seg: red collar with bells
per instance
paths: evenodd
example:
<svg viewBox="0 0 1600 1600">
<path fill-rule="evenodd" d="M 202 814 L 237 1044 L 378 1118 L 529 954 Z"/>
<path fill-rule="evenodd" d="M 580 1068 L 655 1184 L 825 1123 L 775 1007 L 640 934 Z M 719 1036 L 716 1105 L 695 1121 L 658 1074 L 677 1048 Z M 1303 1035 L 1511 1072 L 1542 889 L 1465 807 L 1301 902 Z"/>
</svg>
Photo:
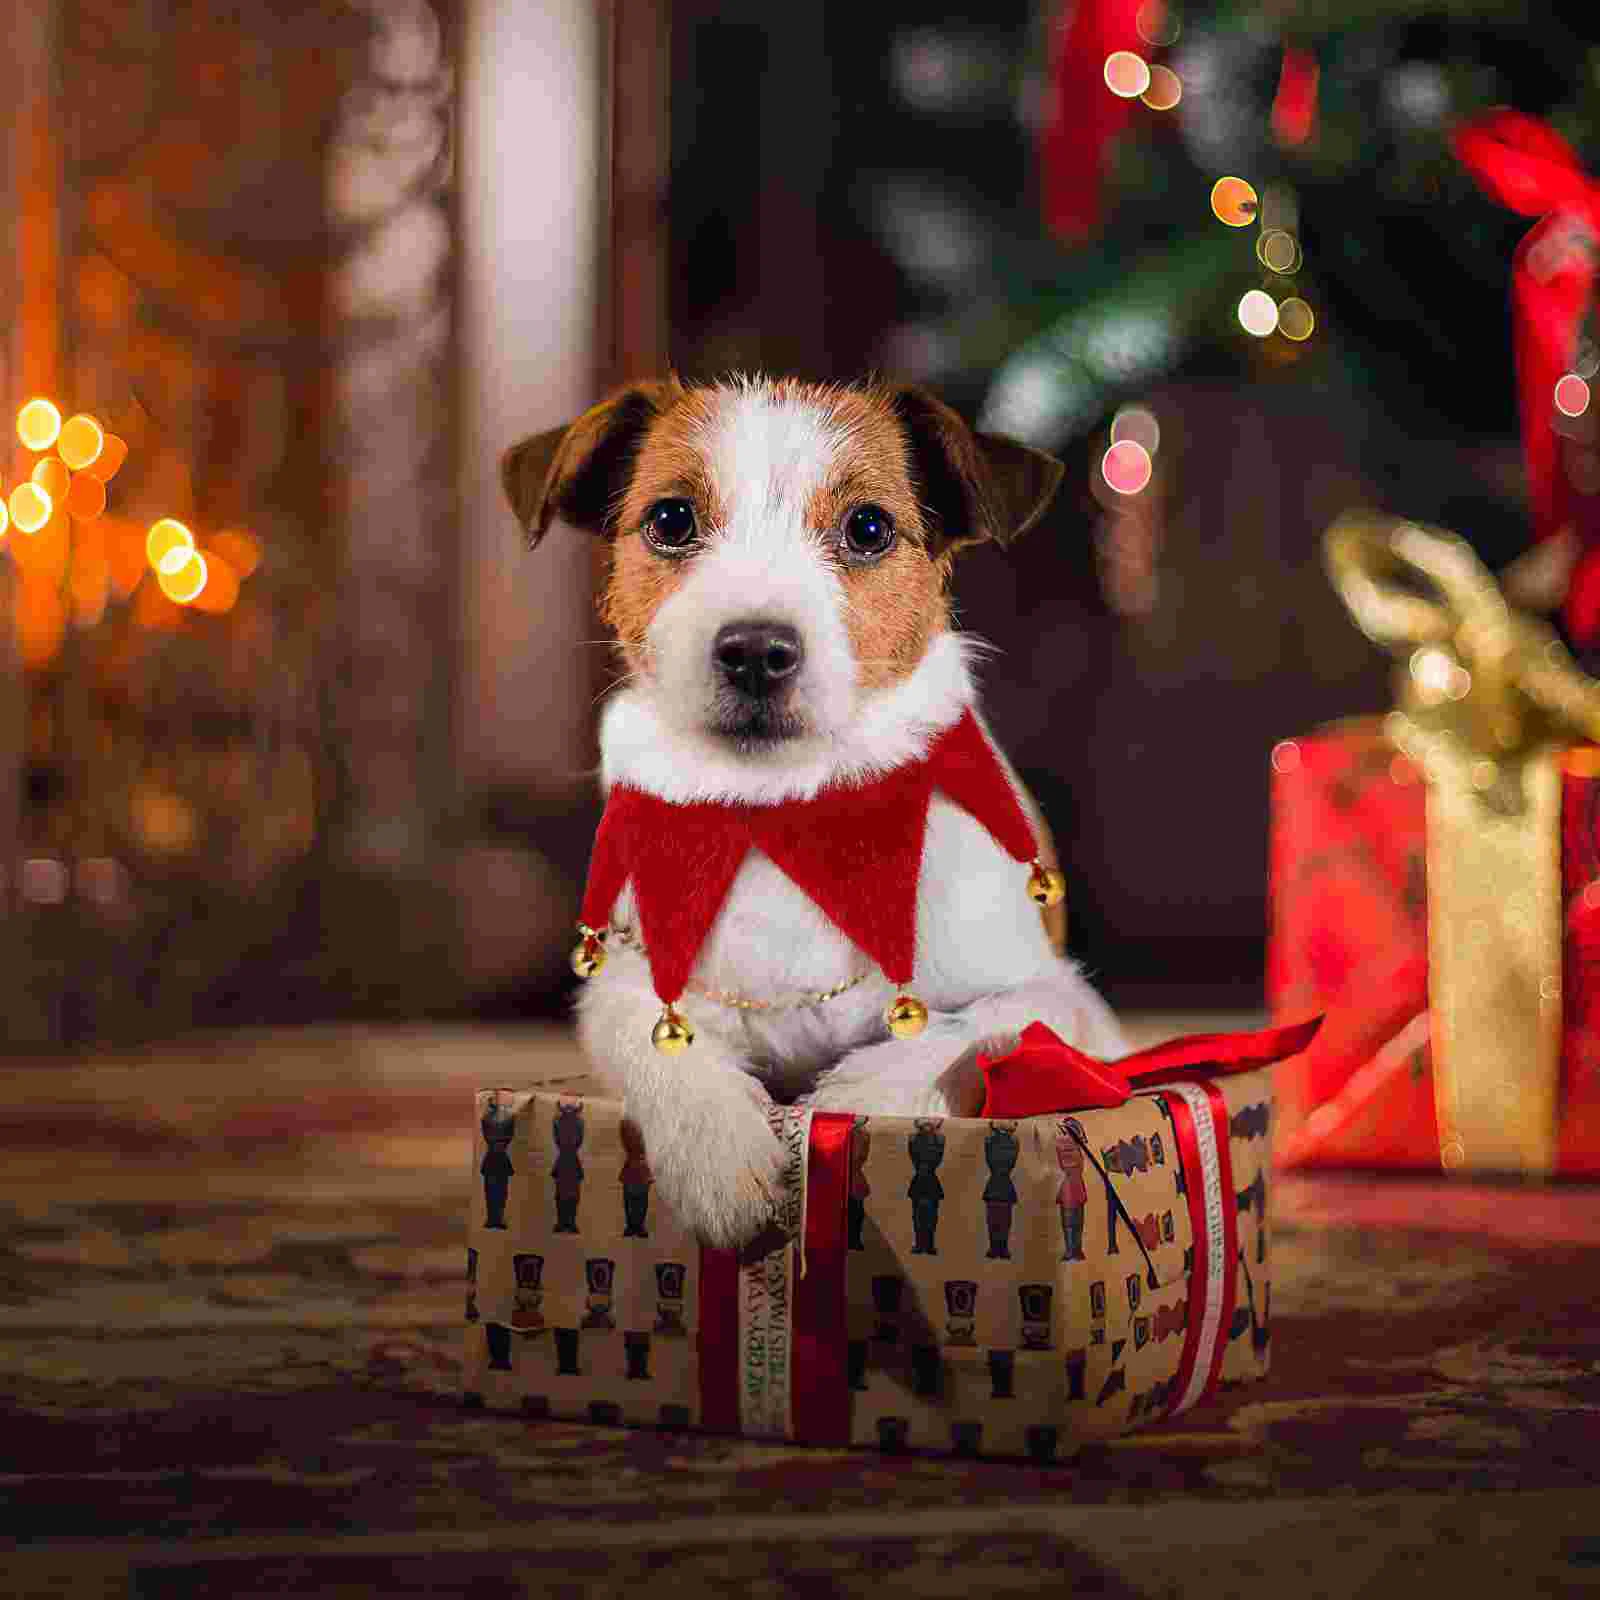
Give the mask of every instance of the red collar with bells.
<svg viewBox="0 0 1600 1600">
<path fill-rule="evenodd" d="M 612 789 L 595 841 L 579 927 L 585 937 L 574 963 L 587 951 L 592 971 L 602 958 L 597 949 L 625 883 L 632 883 L 639 927 L 657 993 L 666 1009 L 655 1040 L 670 1021 L 683 1026 L 671 1008 L 686 988 L 698 954 L 749 850 L 756 849 L 773 861 L 896 986 L 910 983 L 915 963 L 917 893 L 929 805 L 935 790 L 970 814 L 1020 863 L 1036 862 L 1035 898 L 1059 898 L 1059 876 L 1038 868 L 1035 833 L 995 753 L 970 710 L 936 739 L 924 757 L 862 784 L 831 784 L 809 799 L 770 804 L 674 803 L 620 782 Z"/>
</svg>

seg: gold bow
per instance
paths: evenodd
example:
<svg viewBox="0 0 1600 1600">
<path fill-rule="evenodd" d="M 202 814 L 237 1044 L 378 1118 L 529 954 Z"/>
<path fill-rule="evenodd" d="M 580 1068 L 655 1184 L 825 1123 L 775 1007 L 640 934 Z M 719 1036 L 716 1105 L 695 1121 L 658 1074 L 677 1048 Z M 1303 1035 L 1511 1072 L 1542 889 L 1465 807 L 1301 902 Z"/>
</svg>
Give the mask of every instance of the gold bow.
<svg viewBox="0 0 1600 1600">
<path fill-rule="evenodd" d="M 1403 659 L 1398 710 L 1385 720 L 1386 732 L 1427 778 L 1428 956 L 1434 1085 L 1442 1163 L 1447 1167 L 1547 1175 L 1555 1166 L 1561 1038 L 1562 918 L 1560 752 L 1576 740 L 1600 740 L 1600 684 L 1583 674 L 1548 624 L 1515 610 L 1467 543 L 1449 532 L 1362 512 L 1344 515 L 1327 533 L 1325 547 L 1329 574 L 1362 631 Z"/>
</svg>

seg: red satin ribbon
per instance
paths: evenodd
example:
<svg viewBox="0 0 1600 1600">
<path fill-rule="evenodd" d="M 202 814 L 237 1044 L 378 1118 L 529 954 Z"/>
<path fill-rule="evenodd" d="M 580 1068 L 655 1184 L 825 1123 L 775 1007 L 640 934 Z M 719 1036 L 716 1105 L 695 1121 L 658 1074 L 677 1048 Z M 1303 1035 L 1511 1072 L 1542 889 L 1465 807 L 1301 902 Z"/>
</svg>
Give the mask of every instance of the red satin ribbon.
<svg viewBox="0 0 1600 1600">
<path fill-rule="evenodd" d="M 1555 383 L 1571 368 L 1577 334 L 1592 295 L 1596 271 L 1594 242 L 1600 235 L 1600 185 L 1584 172 L 1574 151 L 1560 135 L 1537 119 L 1509 110 L 1497 110 L 1458 127 L 1452 137 L 1455 154 L 1489 197 L 1513 211 L 1543 218 L 1522 239 L 1512 259 L 1513 334 L 1524 456 L 1537 537 L 1546 538 L 1570 525 L 1584 549 L 1564 610 L 1568 628 L 1579 645 L 1600 638 L 1600 568 L 1591 557 L 1600 543 L 1600 496 L 1579 494 L 1561 464 L 1561 441 L 1554 428 Z"/>
<path fill-rule="evenodd" d="M 1321 1016 L 1306 1021 L 1249 1032 L 1184 1036 L 1107 1063 L 1066 1044 L 1045 1025 L 1036 1021 L 1023 1030 L 1017 1050 L 993 1060 L 980 1053 L 978 1060 L 987 1093 L 979 1116 L 1013 1118 L 1114 1106 L 1125 1103 L 1135 1089 L 1155 1083 L 1204 1080 L 1278 1062 L 1306 1050 L 1322 1024 Z"/>
<path fill-rule="evenodd" d="M 850 1399 L 846 1355 L 847 1204 L 850 1175 L 850 1147 L 854 1118 L 848 1114 L 815 1112 L 811 1119 L 805 1216 L 804 1274 L 796 1278 L 793 1294 L 792 1387 L 791 1409 L 796 1439 L 802 1443 L 839 1446 L 850 1443 Z"/>
<path fill-rule="evenodd" d="M 803 1276 L 797 1266 L 792 1278 L 791 1411 L 797 1442 L 822 1445 L 846 1445 L 851 1435 L 846 1343 L 847 1204 L 850 1173 L 850 1142 L 855 1118 L 850 1114 L 816 1112 L 811 1119 L 808 1146 Z M 701 1426 L 705 1431 L 734 1434 L 741 1428 L 739 1396 L 739 1258 L 735 1251 L 702 1246 L 700 1253 L 700 1298 L 697 1342 Z"/>
</svg>

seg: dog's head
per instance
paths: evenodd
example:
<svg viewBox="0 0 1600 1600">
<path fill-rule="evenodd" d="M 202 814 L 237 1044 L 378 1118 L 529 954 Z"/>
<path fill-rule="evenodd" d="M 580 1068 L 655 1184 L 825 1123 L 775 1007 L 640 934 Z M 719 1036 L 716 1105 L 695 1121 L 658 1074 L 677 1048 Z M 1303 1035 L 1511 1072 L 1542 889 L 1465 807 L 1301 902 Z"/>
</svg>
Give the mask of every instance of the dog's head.
<svg viewBox="0 0 1600 1600">
<path fill-rule="evenodd" d="M 567 426 L 529 439 L 509 450 L 501 468 L 507 495 L 535 545 L 556 516 L 609 541 L 612 561 L 601 614 L 614 629 L 633 681 L 665 726 L 746 758 L 782 761 L 785 752 L 840 739 L 869 705 L 915 674 L 931 643 L 949 628 L 947 581 L 954 552 L 979 541 L 1010 542 L 1038 520 L 1060 483 L 1061 464 L 1016 442 L 974 432 L 936 398 L 914 387 L 828 387 L 785 380 L 736 379 L 702 387 L 669 380 L 629 384 Z"/>
</svg>

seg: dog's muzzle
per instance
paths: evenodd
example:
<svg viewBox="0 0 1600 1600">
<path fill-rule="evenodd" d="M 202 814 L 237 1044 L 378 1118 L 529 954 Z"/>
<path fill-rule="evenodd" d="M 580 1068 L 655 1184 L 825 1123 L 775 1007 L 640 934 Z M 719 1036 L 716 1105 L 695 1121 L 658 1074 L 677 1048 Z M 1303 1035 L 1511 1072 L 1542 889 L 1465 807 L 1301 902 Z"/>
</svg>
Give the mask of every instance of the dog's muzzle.
<svg viewBox="0 0 1600 1600">
<path fill-rule="evenodd" d="M 715 635 L 711 651 L 717 672 L 728 686 L 749 700 L 762 701 L 775 697 L 796 677 L 805 655 L 798 630 L 787 624 L 764 620 L 742 620 L 723 625 Z"/>
</svg>

